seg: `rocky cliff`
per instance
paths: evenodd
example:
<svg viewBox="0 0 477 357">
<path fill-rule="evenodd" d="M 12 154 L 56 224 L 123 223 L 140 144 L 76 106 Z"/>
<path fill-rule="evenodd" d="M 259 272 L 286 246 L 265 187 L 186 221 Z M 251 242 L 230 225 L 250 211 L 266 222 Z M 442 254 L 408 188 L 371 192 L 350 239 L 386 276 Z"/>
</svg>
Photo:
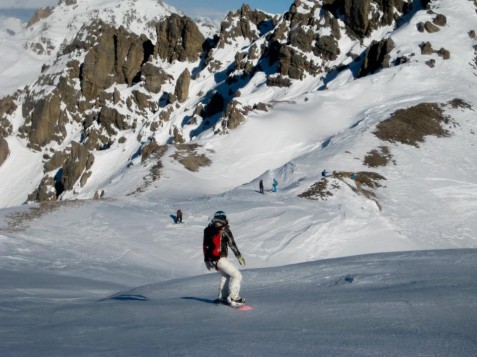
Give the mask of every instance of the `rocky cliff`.
<svg viewBox="0 0 477 357">
<path fill-rule="evenodd" d="M 27 44 L 39 54 L 54 53 L 36 81 L 0 100 L 0 166 L 4 163 L 9 153 L 8 138 L 15 136 L 43 162 L 43 172 L 38 174 L 38 185 L 30 192 L 25 192 L 25 200 L 55 200 L 66 192 L 74 195 L 88 188 L 92 192 L 102 187 L 88 187 L 88 180 L 101 166 L 95 164 L 95 154 L 115 148 L 131 151 L 128 166 L 141 150 L 152 142 L 160 145 L 188 143 L 202 133 L 209 131 L 224 134 L 245 122 L 250 111 L 269 110 L 273 103 L 255 102 L 250 94 L 254 83 L 272 88 L 276 100 L 287 89 L 307 80 L 322 90 L 338 71 L 350 70 L 356 78 L 366 76 L 387 67 L 405 63 L 410 59 L 390 54 L 395 46 L 391 38 L 382 36 L 381 28 L 396 29 L 408 17 L 428 5 L 429 1 L 395 0 L 295 0 L 284 15 L 271 15 L 244 5 L 237 11 L 228 13 L 213 37 L 206 38 L 194 21 L 183 14 L 168 10 L 153 18 L 138 17 L 134 1 L 121 23 L 103 18 L 93 11 L 90 19 L 77 29 L 72 24 L 73 33 L 59 45 L 54 39 L 30 40 Z M 31 29 L 53 26 L 48 20 L 59 11 L 79 11 L 77 1 L 60 1 L 59 6 L 39 11 L 28 24 Z M 439 30 L 445 26 L 445 17 L 430 13 L 430 22 Z M 435 31 L 424 24 L 415 31 Z M 137 30 L 137 23 L 142 23 L 142 30 Z"/>
</svg>

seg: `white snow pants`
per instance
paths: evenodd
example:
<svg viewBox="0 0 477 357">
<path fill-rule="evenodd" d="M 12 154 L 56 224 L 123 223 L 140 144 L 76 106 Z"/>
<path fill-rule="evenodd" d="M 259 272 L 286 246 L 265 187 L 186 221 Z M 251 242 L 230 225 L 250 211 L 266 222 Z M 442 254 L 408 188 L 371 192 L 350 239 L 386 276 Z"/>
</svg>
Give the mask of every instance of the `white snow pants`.
<svg viewBox="0 0 477 357">
<path fill-rule="evenodd" d="M 227 258 L 223 257 L 218 260 L 217 265 L 218 271 L 221 275 L 218 294 L 218 299 L 225 299 L 229 297 L 232 299 L 238 299 L 239 297 L 240 287 L 242 276 L 239 270 L 227 259 Z"/>
</svg>

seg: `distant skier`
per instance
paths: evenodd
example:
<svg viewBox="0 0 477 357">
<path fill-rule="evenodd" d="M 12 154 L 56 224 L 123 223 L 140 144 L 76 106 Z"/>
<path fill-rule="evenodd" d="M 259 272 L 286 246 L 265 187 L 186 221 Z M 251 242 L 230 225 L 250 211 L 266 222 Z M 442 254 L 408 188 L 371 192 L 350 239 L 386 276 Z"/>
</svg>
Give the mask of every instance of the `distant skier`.
<svg viewBox="0 0 477 357">
<path fill-rule="evenodd" d="M 278 183 L 276 179 L 274 177 L 273 181 L 272 190 L 273 192 L 277 192 L 278 190 L 277 185 L 278 187 Z"/>
<path fill-rule="evenodd" d="M 260 193 L 264 194 L 264 189 L 263 180 L 261 179 L 259 183 L 259 187 Z"/>
<path fill-rule="evenodd" d="M 179 208 L 179 210 L 177 210 L 176 217 L 176 224 L 178 223 L 182 223 L 182 212 Z"/>
<path fill-rule="evenodd" d="M 233 306 L 240 305 L 245 303 L 245 299 L 241 298 L 239 294 L 242 277 L 240 272 L 228 259 L 228 247 L 230 247 L 242 267 L 246 265 L 245 259 L 241 255 L 228 224 L 225 212 L 221 211 L 217 211 L 209 224 L 204 230 L 203 248 L 205 264 L 208 270 L 215 269 L 221 274 L 217 302 L 223 302 Z"/>
<path fill-rule="evenodd" d="M 326 177 L 327 176 L 327 172 L 325 168 L 322 172 L 322 177 Z"/>
</svg>

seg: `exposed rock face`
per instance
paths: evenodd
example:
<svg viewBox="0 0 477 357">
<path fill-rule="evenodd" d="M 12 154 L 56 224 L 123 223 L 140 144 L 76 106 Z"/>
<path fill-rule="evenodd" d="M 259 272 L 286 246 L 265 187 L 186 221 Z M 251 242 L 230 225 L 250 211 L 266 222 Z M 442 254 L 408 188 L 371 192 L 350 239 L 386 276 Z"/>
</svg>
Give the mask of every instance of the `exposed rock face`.
<svg viewBox="0 0 477 357">
<path fill-rule="evenodd" d="M 60 109 L 61 100 L 58 94 L 54 94 L 52 95 L 32 103 L 27 100 L 24 104 L 24 111 L 28 112 L 25 116 L 26 117 L 25 124 L 20 130 L 28 136 L 29 142 L 31 147 L 36 150 L 53 140 L 60 141 L 66 134 L 64 125 L 67 121 L 64 111 Z M 33 110 L 29 112 L 28 111 L 29 106 L 33 106 Z"/>
<path fill-rule="evenodd" d="M 33 193 L 29 195 L 27 201 L 40 201 L 38 202 L 52 201 L 56 200 L 58 195 L 57 194 L 55 178 L 48 175 L 45 175 L 41 181 L 38 188 Z"/>
<path fill-rule="evenodd" d="M 275 77 L 268 77 L 266 82 L 267 86 L 287 87 L 290 87 L 291 85 L 291 80 L 288 78 L 286 78 L 279 76 Z"/>
<path fill-rule="evenodd" d="M 335 17 L 326 8 L 321 15 L 318 2 L 311 8 L 304 5 L 299 1 L 295 1 L 283 18 L 290 23 L 284 22 L 278 25 L 271 36 L 272 43 L 269 54 L 270 64 L 279 61 L 279 73 L 283 76 L 287 76 L 293 79 L 303 79 L 305 72 L 314 75 L 320 74 L 323 70 L 318 64 L 310 60 L 306 54 L 317 56 L 326 61 L 336 59 L 340 52 L 337 41 L 341 36 L 339 26 Z M 268 82 L 271 85 L 287 86 L 283 81 L 271 78 Z M 299 12 L 298 7 L 303 7 Z"/>
<path fill-rule="evenodd" d="M 106 130 L 109 135 L 116 135 L 116 129 L 124 130 L 130 127 L 125 121 L 125 116 L 121 114 L 114 108 L 110 108 L 105 106 L 101 110 L 98 118 L 99 122 Z"/>
<path fill-rule="evenodd" d="M 430 60 L 425 62 L 425 64 L 429 66 L 430 68 L 434 68 L 435 66 L 435 61 L 434 59 L 430 59 Z"/>
<path fill-rule="evenodd" d="M 434 48 L 433 50 L 432 46 L 430 42 L 424 42 L 426 43 L 421 43 L 420 47 L 421 51 L 421 54 L 425 55 L 429 55 L 434 53 Z"/>
<path fill-rule="evenodd" d="M 335 60 L 340 53 L 340 50 L 336 38 L 332 36 L 318 36 L 314 50 L 314 54 L 321 56 L 323 59 L 333 61 L 331 60 Z"/>
<path fill-rule="evenodd" d="M 47 7 L 37 11 L 28 22 L 27 25 L 27 27 L 29 27 L 43 19 L 47 18 L 48 17 L 52 14 L 52 9 L 51 7 Z"/>
<path fill-rule="evenodd" d="M 140 80 L 141 70 L 142 66 L 153 52 L 153 44 L 144 36 L 138 37 L 138 36 L 128 32 L 122 27 L 115 29 L 108 25 L 100 22 L 99 27 L 100 36 L 98 41 L 98 45 L 91 49 L 86 56 L 81 71 L 81 85 L 83 95 L 89 100 L 96 98 L 102 90 L 109 88 L 114 83 L 132 85 Z"/>
<path fill-rule="evenodd" d="M 293 79 L 303 79 L 306 73 L 315 76 L 330 70 L 328 63 L 337 59 L 341 55 L 338 41 L 343 34 L 338 19 L 344 22 L 346 32 L 351 38 L 362 39 L 370 35 L 372 31 L 382 26 L 393 24 L 396 19 L 407 12 L 412 6 L 412 0 L 324 0 L 320 2 L 304 2 L 296 0 L 284 17 L 286 21 L 278 24 L 269 38 L 271 43 L 268 54 L 270 64 L 279 62 L 278 70 L 280 77 L 272 77 L 266 81 L 268 85 L 286 86 L 286 77 Z M 389 66 L 390 41 L 369 49 L 361 75 L 372 73 L 378 69 Z M 314 57 L 318 59 L 309 60 Z"/>
<path fill-rule="evenodd" d="M 390 38 L 377 42 L 373 42 L 366 52 L 364 61 L 360 70 L 359 77 L 362 77 L 374 73 L 378 70 L 382 68 L 388 68 L 389 66 L 390 57 L 389 54 L 395 46 L 394 42 Z"/>
<path fill-rule="evenodd" d="M 450 51 L 447 50 L 443 48 L 439 49 L 441 50 L 436 51 L 437 54 L 445 60 L 446 60 L 450 59 L 451 55 L 450 57 Z"/>
<path fill-rule="evenodd" d="M 159 93 L 163 84 L 172 77 L 166 73 L 163 69 L 155 66 L 151 63 L 148 62 L 143 65 L 142 69 L 142 73 L 145 78 L 145 88 L 150 92 L 155 93 Z"/>
<path fill-rule="evenodd" d="M 429 33 L 432 33 L 440 31 L 439 27 L 438 27 L 432 23 L 428 21 L 426 21 L 424 25 L 424 29 Z"/>
<path fill-rule="evenodd" d="M 263 32 L 270 28 L 268 24 L 274 21 L 270 15 L 258 10 L 252 10 L 247 4 L 243 4 L 240 10 L 234 13 L 229 11 L 225 20 L 221 24 L 220 32 L 219 36 L 220 40 L 218 44 L 219 48 L 224 48 L 226 44 L 231 44 L 233 40 L 240 36 L 253 41 L 259 38 Z"/>
<path fill-rule="evenodd" d="M 69 190 L 73 189 L 74 185 L 85 171 L 90 169 L 94 162 L 94 155 L 89 152 L 85 147 L 80 144 L 76 142 L 72 142 L 71 151 L 69 155 L 63 165 L 63 171 L 61 179 L 61 182 L 65 190 Z"/>
<path fill-rule="evenodd" d="M 47 172 L 60 168 L 63 164 L 66 158 L 66 154 L 64 152 L 60 151 L 56 151 L 53 155 L 44 165 L 44 171 Z"/>
<path fill-rule="evenodd" d="M 344 14 L 343 19 L 348 28 L 349 33 L 359 38 L 368 37 L 372 30 L 385 25 L 391 25 L 395 19 L 395 10 L 399 13 L 406 13 L 412 6 L 412 1 L 408 0 L 323 0 L 323 8 L 332 11 L 335 17 L 338 17 L 340 13 Z"/>
<path fill-rule="evenodd" d="M 293 79 L 303 79 L 304 73 L 305 71 L 315 75 L 319 72 L 319 68 L 314 66 L 308 59 L 298 51 L 293 48 L 286 45 L 280 45 L 278 52 L 279 67 L 279 71 L 281 75 L 285 76 L 286 75 Z"/>
<path fill-rule="evenodd" d="M 156 141 L 152 139 L 152 141 L 144 145 L 141 149 L 141 162 L 144 162 L 150 158 L 154 156 L 162 157 L 167 150 L 167 147 L 165 146 L 158 145 Z"/>
<path fill-rule="evenodd" d="M 445 15 L 439 14 L 433 19 L 433 23 L 438 26 L 442 27 L 446 25 L 447 23 L 447 19 Z"/>
<path fill-rule="evenodd" d="M 350 28 L 358 37 L 362 38 L 366 36 L 368 32 L 369 26 L 369 20 L 370 0 L 345 0 L 343 8 L 345 16 L 345 20 L 347 24 Z"/>
<path fill-rule="evenodd" d="M 0 99 L 0 118 L 4 117 L 4 115 L 12 114 L 17 108 L 17 106 L 10 95 Z"/>
<path fill-rule="evenodd" d="M 9 148 L 8 143 L 1 135 L 0 137 L 0 167 L 4 163 L 7 158 L 9 154 Z"/>
<path fill-rule="evenodd" d="M 226 125 L 228 129 L 233 129 L 237 127 L 243 122 L 245 121 L 245 117 L 243 111 L 239 109 L 239 102 L 238 102 L 234 100 L 228 105 L 225 111 L 224 116 L 226 120 Z"/>
<path fill-rule="evenodd" d="M 6 137 L 12 133 L 12 126 L 10 122 L 5 116 L 12 114 L 17 108 L 17 106 L 10 95 L 0 99 L 0 137 Z"/>
<path fill-rule="evenodd" d="M 170 62 L 177 60 L 182 62 L 187 61 L 196 61 L 199 57 L 205 40 L 195 23 L 188 17 L 182 17 L 176 14 L 173 14 L 161 22 L 157 26 L 157 42 L 154 52 L 161 58 Z"/>
<path fill-rule="evenodd" d="M 179 144 L 181 144 L 185 142 L 185 140 L 179 129 L 175 126 L 173 130 L 173 137 L 174 143 Z"/>
<path fill-rule="evenodd" d="M 151 100 L 151 96 L 150 95 L 139 90 L 135 90 L 131 93 L 133 94 L 133 99 L 138 108 L 139 109 L 143 111 L 149 108 L 151 110 L 156 108 L 156 104 L 153 102 L 149 100 Z M 125 125 L 127 126 L 118 127 L 118 129 L 123 130 L 125 129 L 123 128 L 129 128 L 129 126 Z"/>
<path fill-rule="evenodd" d="M 189 70 L 186 68 L 179 77 L 176 84 L 175 91 L 174 93 L 177 98 L 178 101 L 182 103 L 183 102 L 188 98 L 189 92 L 189 88 L 191 80 L 191 76 Z"/>
</svg>

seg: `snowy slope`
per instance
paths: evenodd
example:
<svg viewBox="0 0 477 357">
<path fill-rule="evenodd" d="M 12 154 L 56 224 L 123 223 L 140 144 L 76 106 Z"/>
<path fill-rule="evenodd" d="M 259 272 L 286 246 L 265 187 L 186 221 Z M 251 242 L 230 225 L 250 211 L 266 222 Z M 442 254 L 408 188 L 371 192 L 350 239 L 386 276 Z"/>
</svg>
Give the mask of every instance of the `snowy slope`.
<svg viewBox="0 0 477 357">
<path fill-rule="evenodd" d="M 213 303 L 218 276 L 211 274 L 124 290 L 108 282 L 60 277 L 45 272 L 17 273 L 2 270 L 0 290 L 2 322 L 0 328 L 2 356 L 132 356 L 273 356 L 371 356 L 474 356 L 476 348 L 477 288 L 474 277 L 477 272 L 476 250 L 453 250 L 373 255 L 324 261 L 272 269 L 248 270 L 244 272 L 244 293 L 253 307 L 253 311 L 237 311 Z M 13 284 L 17 289 L 7 288 Z"/>
</svg>

